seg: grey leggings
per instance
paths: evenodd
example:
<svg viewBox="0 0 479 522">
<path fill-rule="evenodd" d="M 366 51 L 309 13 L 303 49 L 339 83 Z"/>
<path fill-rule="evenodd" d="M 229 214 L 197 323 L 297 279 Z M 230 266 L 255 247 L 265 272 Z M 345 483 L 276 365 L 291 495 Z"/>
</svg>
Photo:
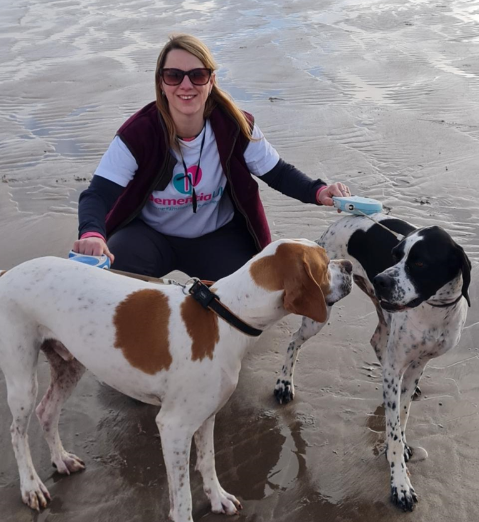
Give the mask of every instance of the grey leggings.
<svg viewBox="0 0 479 522">
<path fill-rule="evenodd" d="M 156 231 L 138 218 L 111 236 L 108 242 L 109 249 L 115 256 L 115 261 L 111 268 L 154 277 L 162 277 L 174 270 L 179 270 L 192 277 L 215 281 L 232 273 L 238 269 L 258 252 L 253 240 L 242 220 L 237 217 L 216 231 L 197 238 L 183 238 L 164 235 Z"/>
</svg>

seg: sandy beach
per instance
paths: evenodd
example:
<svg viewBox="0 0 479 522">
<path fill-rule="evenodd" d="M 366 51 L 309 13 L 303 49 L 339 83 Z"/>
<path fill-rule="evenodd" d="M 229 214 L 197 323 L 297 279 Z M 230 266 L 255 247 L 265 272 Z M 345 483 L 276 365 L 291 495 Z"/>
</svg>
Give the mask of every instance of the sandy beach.
<svg viewBox="0 0 479 522">
<path fill-rule="evenodd" d="M 382 451 L 385 436 L 380 370 L 369 342 L 377 321 L 372 303 L 357 289 L 334 309 L 330 325 L 303 347 L 295 373 L 296 395 L 294 402 L 280 407 L 273 398 L 273 389 L 290 335 L 300 323 L 292 315 L 267 332 L 245 358 L 237 391 L 217 417 L 215 436 L 218 475 L 224 488 L 239 497 L 245 509 L 235 518 L 211 514 L 197 471 L 191 477 L 195 521 L 288 522 L 473 522 L 478 520 L 479 444 L 479 288 L 476 275 L 479 259 L 479 0 L 245 0 L 237 2 L 230 0 L 119 0 L 60 0 L 51 2 L 2 0 L 0 72 L 0 268 L 5 269 L 32 258 L 48 255 L 66 257 L 76 237 L 77 200 L 122 121 L 154 98 L 154 72 L 157 55 L 170 33 L 189 32 L 205 40 L 218 61 L 218 82 L 244 109 L 254 114 L 257 124 L 282 157 L 313 177 L 347 182 L 355 194 L 380 199 L 393 215 L 419 226 L 440 224 L 465 248 L 472 262 L 471 308 L 459 347 L 429 364 L 422 380 L 422 397 L 413 404 L 408 425 L 408 442 L 426 449 L 430 457 L 409 463 L 412 481 L 420 499 L 413 514 L 403 514 L 389 502 L 389 467 Z M 87 470 L 66 478 L 55 473 L 36 418 L 32 418 L 30 436 L 34 465 L 54 499 L 42 513 L 34 513 L 21 503 L 17 468 L 10 440 L 11 415 L 6 402 L 5 378 L 0 373 L 0 521 L 5 522 L 166 522 L 169 508 L 167 480 L 155 421 L 156 408 L 131 401 L 87 374 L 64 409 L 60 429 L 64 445 L 86 461 Z M 273 239 L 288 237 L 315 239 L 340 216 L 333 210 L 300 204 L 260 184 Z M 49 367 L 42 357 L 39 369 L 39 397 L 49 384 Z"/>
</svg>

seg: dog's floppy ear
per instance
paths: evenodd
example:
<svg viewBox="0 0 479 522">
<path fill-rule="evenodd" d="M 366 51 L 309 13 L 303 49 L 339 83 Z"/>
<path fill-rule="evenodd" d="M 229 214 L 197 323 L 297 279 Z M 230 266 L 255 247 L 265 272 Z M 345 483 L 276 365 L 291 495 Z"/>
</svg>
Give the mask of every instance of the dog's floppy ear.
<svg viewBox="0 0 479 522">
<path fill-rule="evenodd" d="M 470 298 L 468 292 L 471 280 L 471 274 L 470 276 L 472 266 L 470 261 L 464 250 L 461 246 L 457 245 L 457 250 L 459 257 L 460 263 L 460 267 L 462 274 L 463 281 L 462 290 L 462 294 L 465 298 L 469 306 L 471 306 Z"/>
<path fill-rule="evenodd" d="M 322 289 L 313 276 L 310 265 L 306 259 L 302 259 L 297 261 L 297 265 L 294 269 L 296 273 L 293 276 L 286 279 L 285 290 L 283 300 L 283 306 L 288 312 L 306 316 L 318 322 L 325 322 L 327 318 L 327 307 L 324 295 Z"/>
</svg>

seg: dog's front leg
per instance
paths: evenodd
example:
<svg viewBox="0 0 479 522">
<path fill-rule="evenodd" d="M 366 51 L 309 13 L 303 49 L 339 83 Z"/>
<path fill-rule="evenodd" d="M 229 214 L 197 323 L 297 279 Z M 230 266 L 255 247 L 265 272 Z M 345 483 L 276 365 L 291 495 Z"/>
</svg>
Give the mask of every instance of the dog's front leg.
<svg viewBox="0 0 479 522">
<path fill-rule="evenodd" d="M 232 495 L 226 492 L 221 486 L 218 480 L 215 467 L 214 436 L 214 427 L 215 417 L 214 415 L 205 421 L 195 434 L 195 439 L 197 458 L 196 469 L 200 471 L 203 479 L 204 490 L 211 503 L 213 513 L 224 513 L 228 515 L 233 515 L 238 514 L 238 510 L 242 508 L 241 503 Z"/>
<path fill-rule="evenodd" d="M 13 447 L 19 471 L 21 495 L 24 503 L 31 508 L 38 511 L 42 508 L 46 508 L 48 503 L 51 499 L 49 492 L 39 477 L 34 467 L 31 454 L 28 437 L 28 429 L 31 415 L 34 409 L 38 390 L 37 375 L 37 366 L 39 349 L 36 345 L 33 332 L 26 325 L 24 331 L 19 328 L 17 333 L 13 328 L 14 335 L 9 336 L 9 331 L 5 321 L 0 321 L 0 329 L 2 336 L 0 343 L 0 361 L 7 387 L 7 399 L 13 418 L 10 430 Z"/>
<path fill-rule="evenodd" d="M 170 502 L 170 508 L 169 517 L 174 522 L 193 522 L 192 513 L 192 503 L 190 483 L 189 465 L 191 445 L 192 440 L 196 427 L 192 426 L 187 417 L 179 414 L 173 415 L 162 408 L 156 419 L 160 434 L 163 454 L 167 471 Z"/>
<path fill-rule="evenodd" d="M 404 444 L 401 430 L 400 413 L 400 407 L 401 387 L 404 370 L 398 368 L 397 363 L 391 365 L 387 358 L 383 363 L 383 395 L 384 399 L 386 423 L 387 457 L 390 467 L 391 491 L 391 496 L 392 502 L 405 511 L 412 511 L 417 501 L 417 496 L 413 488 L 409 479 L 404 456 Z"/>
<path fill-rule="evenodd" d="M 379 321 L 375 331 L 370 341 L 371 345 L 375 351 L 378 361 L 382 364 L 386 348 L 389 335 L 389 324 L 385 320 L 383 314 L 378 311 L 378 317 Z"/>
<path fill-rule="evenodd" d="M 325 325 L 329 319 L 331 307 L 328 307 L 328 315 L 326 321 L 322 323 L 317 322 L 307 317 L 302 317 L 302 323 L 299 329 L 293 334 L 286 353 L 280 376 L 277 380 L 274 391 L 274 395 L 280 404 L 289 402 L 294 399 L 294 392 L 293 375 L 298 353 L 302 345 L 309 339 L 318 333 Z"/>
<path fill-rule="evenodd" d="M 403 378 L 401 390 L 401 406 L 400 413 L 401 431 L 405 449 L 404 454 L 406 462 L 409 460 L 413 453 L 413 449 L 407 444 L 406 437 L 406 426 L 410 410 L 411 402 L 415 396 L 419 381 L 423 373 L 426 362 L 419 360 L 415 360 L 410 364 L 405 373 Z"/>
</svg>

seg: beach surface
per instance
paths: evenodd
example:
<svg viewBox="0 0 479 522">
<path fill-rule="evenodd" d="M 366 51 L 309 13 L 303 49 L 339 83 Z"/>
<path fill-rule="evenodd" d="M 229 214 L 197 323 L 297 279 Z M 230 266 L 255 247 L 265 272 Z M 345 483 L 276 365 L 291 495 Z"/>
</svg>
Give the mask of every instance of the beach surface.
<svg viewBox="0 0 479 522">
<path fill-rule="evenodd" d="M 440 224 L 464 247 L 472 262 L 471 308 L 458 348 L 429 363 L 421 383 L 422 397 L 413 404 L 408 425 L 408 443 L 425 448 L 430 457 L 409 463 L 412 481 L 420 500 L 413 515 L 400 512 L 389 501 L 389 469 L 383 453 L 384 427 L 380 370 L 369 341 L 377 323 L 373 305 L 357 288 L 334 308 L 330 325 L 303 347 L 295 373 L 296 394 L 294 402 L 280 407 L 273 398 L 273 389 L 291 333 L 299 326 L 299 317 L 289 317 L 264 334 L 244 360 L 238 389 L 217 417 L 215 436 L 217 469 L 223 488 L 239 497 L 245 509 L 238 518 L 211 514 L 198 472 L 191 475 L 195 520 L 261 522 L 472 522 L 478 520 L 479 444 L 479 289 L 476 274 L 479 258 L 479 2 L 475 0 L 261 0 L 159 1 L 135 0 L 60 0 L 51 2 L 2 0 L 1 5 L 0 108 L 0 268 L 7 269 L 26 260 L 45 255 L 66 256 L 76 238 L 77 200 L 123 120 L 154 98 L 154 70 L 158 53 L 170 33 L 187 32 L 203 38 L 218 60 L 218 83 L 249 111 L 282 158 L 314 177 L 349 183 L 353 193 L 381 200 L 394 216 L 418 226 Z M 4 522 L 147 522 L 167 520 L 169 508 L 167 480 L 154 418 L 158 409 L 132 401 L 86 374 L 65 407 L 59 427 L 65 447 L 85 460 L 87 470 L 66 478 L 55 473 L 36 418 L 31 417 L 30 436 L 34 465 L 54 499 L 42 513 L 34 513 L 21 503 L 17 468 L 10 440 L 11 415 L 7 405 L 4 377 L 0 374 L 0 519 Z M 333 210 L 301 204 L 260 185 L 274 239 L 292 237 L 318 238 L 328 225 L 341 217 Z M 49 367 L 42 357 L 39 367 L 40 398 L 49 383 Z"/>
</svg>

